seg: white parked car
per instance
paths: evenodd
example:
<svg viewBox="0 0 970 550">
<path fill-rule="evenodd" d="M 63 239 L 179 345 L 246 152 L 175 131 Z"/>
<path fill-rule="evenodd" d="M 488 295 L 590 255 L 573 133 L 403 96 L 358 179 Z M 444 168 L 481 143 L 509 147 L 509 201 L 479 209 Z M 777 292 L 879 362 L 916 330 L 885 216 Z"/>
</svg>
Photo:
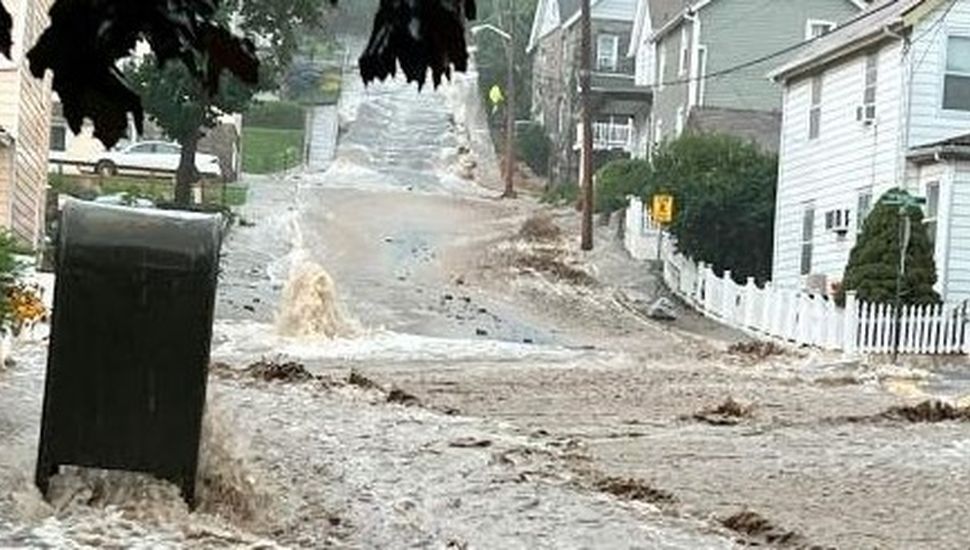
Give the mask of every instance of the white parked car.
<svg viewBox="0 0 970 550">
<path fill-rule="evenodd" d="M 157 170 L 176 171 L 179 165 L 181 156 L 181 148 L 180 144 L 161 141 L 140 141 L 118 149 L 100 153 L 92 159 L 97 173 L 108 176 L 123 172 L 135 172 Z M 222 172 L 218 157 L 210 154 L 196 153 L 195 161 L 197 169 L 202 175 L 221 177 Z"/>
</svg>

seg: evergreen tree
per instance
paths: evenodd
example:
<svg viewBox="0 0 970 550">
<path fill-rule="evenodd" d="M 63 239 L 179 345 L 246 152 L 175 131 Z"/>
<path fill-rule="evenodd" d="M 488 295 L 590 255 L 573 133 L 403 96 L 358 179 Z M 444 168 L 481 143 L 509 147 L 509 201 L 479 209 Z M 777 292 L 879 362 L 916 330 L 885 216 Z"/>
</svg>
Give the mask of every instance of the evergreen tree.
<svg viewBox="0 0 970 550">
<path fill-rule="evenodd" d="M 883 195 L 865 220 L 862 231 L 851 253 L 837 297 L 837 303 L 844 304 L 845 291 L 855 290 L 859 299 L 867 302 L 884 303 L 894 303 L 896 298 L 897 275 L 900 261 L 900 227 L 902 220 L 899 206 L 887 203 L 887 197 L 894 195 L 904 197 L 908 195 L 904 190 L 894 189 Z M 906 255 L 906 272 L 901 285 L 901 299 L 903 304 L 935 304 L 940 302 L 940 297 L 933 288 L 937 280 L 936 268 L 933 256 L 933 248 L 924 224 L 922 209 L 910 205 L 905 211 L 911 222 L 911 236 Z"/>
</svg>

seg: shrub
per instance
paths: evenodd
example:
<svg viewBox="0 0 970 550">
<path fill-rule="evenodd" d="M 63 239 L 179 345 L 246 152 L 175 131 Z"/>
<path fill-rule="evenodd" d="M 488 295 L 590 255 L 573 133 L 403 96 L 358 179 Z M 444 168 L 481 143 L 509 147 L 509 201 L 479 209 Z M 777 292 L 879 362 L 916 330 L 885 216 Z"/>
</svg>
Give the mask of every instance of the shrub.
<svg viewBox="0 0 970 550">
<path fill-rule="evenodd" d="M 887 204 L 887 196 L 892 194 L 906 196 L 906 191 L 895 189 L 882 196 L 864 222 L 863 230 L 851 252 L 841 284 L 836 295 L 836 302 L 844 305 L 845 291 L 855 290 L 860 300 L 879 303 L 895 301 L 900 247 L 899 225 L 901 221 L 898 206 Z M 902 303 L 907 304 L 935 304 L 940 302 L 940 297 L 933 288 L 937 279 L 932 245 L 923 222 L 923 215 L 920 208 L 912 206 L 905 211 L 911 222 L 911 237 L 906 256 L 906 272 L 902 282 Z"/>
<path fill-rule="evenodd" d="M 544 193 L 542 198 L 542 202 L 555 205 L 572 205 L 577 203 L 579 196 L 579 188 L 576 184 L 570 183 L 558 184 L 549 186 Z"/>
<path fill-rule="evenodd" d="M 544 177 L 548 175 L 549 162 L 551 143 L 543 127 L 538 124 L 532 123 L 518 129 L 516 136 L 516 148 L 519 156 L 530 168 L 536 175 Z"/>
<path fill-rule="evenodd" d="M 278 101 L 261 103 L 252 106 L 246 113 L 244 122 L 246 126 L 277 129 L 303 130 L 305 122 L 304 110 L 301 105 L 291 102 Z"/>
<path fill-rule="evenodd" d="M 17 286 L 17 282 L 22 270 L 22 266 L 15 256 L 18 250 L 18 243 L 15 237 L 8 231 L 1 231 L 0 236 L 0 330 L 10 330 L 15 321 L 15 313 L 12 300 L 13 291 Z"/>
<path fill-rule="evenodd" d="M 644 189 L 646 199 L 658 192 L 667 192 L 674 196 L 674 220 L 668 229 L 676 237 L 681 251 L 695 259 L 710 264 L 718 273 L 730 268 L 736 281 L 743 281 L 750 276 L 763 281 L 770 277 L 777 173 L 777 156 L 763 152 L 751 143 L 727 135 L 711 134 L 686 134 L 675 140 L 666 142 L 657 149 L 653 159 L 653 170 Z"/>
<path fill-rule="evenodd" d="M 624 159 L 611 161 L 600 169 L 596 175 L 595 207 L 597 212 L 610 213 L 625 208 L 627 202 L 626 198 L 631 195 L 641 196 L 651 177 L 652 171 L 649 161 L 636 159 Z"/>
</svg>

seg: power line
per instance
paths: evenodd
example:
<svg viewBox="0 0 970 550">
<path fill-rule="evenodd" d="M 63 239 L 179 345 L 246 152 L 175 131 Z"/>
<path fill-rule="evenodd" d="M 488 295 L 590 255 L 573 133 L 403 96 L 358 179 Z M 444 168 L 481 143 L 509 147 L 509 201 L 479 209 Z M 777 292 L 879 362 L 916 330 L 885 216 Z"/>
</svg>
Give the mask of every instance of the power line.
<svg viewBox="0 0 970 550">
<path fill-rule="evenodd" d="M 766 62 L 793 52 L 809 44 L 828 36 L 829 35 L 820 35 L 794 44 L 776 51 L 742 63 L 709 74 L 672 80 L 655 84 L 655 86 L 663 86 L 685 84 L 701 81 L 710 78 L 715 78 L 743 70 Z M 861 13 L 843 23 L 843 28 L 869 17 L 897 4 L 899 0 L 887 2 Z"/>
<path fill-rule="evenodd" d="M 935 22 L 930 27 L 926 29 L 918 36 L 915 39 L 911 40 L 908 47 L 919 42 L 933 31 L 933 38 L 936 38 L 937 35 L 943 27 L 942 24 L 953 8 L 956 4 L 956 0 L 950 0 L 950 3 L 947 8 Z M 911 71 L 917 70 L 922 65 L 931 49 L 930 47 L 927 47 Z"/>
</svg>

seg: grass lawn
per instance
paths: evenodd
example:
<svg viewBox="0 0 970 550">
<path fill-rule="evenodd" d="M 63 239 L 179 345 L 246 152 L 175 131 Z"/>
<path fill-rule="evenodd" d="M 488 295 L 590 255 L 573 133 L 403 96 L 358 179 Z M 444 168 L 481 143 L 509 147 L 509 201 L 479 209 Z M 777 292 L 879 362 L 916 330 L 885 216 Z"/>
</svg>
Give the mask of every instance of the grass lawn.
<svg viewBox="0 0 970 550">
<path fill-rule="evenodd" d="M 304 131 L 292 129 L 275 129 L 255 127 L 244 127 L 242 136 L 243 158 L 243 172 L 258 174 L 267 174 L 282 171 L 298 165 L 302 162 L 302 156 L 304 137 Z"/>
<path fill-rule="evenodd" d="M 156 203 L 173 201 L 174 185 L 172 179 L 162 178 L 130 177 L 123 176 L 103 177 L 92 176 L 60 175 L 52 174 L 49 181 L 51 188 L 59 192 L 85 199 L 92 199 L 99 196 L 123 193 L 133 197 L 149 199 Z M 238 183 L 225 183 L 225 193 L 221 182 L 212 181 L 203 183 L 203 204 L 221 204 L 231 207 L 240 206 L 246 203 L 248 187 Z"/>
</svg>

